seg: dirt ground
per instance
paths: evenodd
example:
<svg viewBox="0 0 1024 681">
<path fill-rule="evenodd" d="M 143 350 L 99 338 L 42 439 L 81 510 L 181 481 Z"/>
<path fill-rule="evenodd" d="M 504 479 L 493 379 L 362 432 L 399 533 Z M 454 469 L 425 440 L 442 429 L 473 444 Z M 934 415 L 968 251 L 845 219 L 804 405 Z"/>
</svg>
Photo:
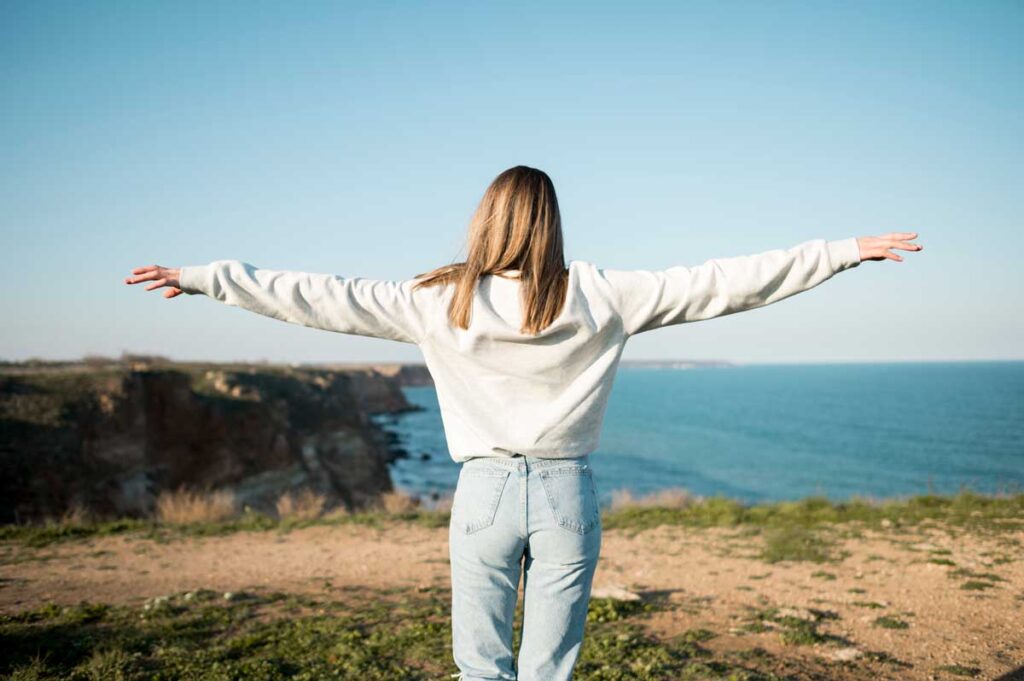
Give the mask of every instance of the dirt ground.
<svg viewBox="0 0 1024 681">
<path fill-rule="evenodd" d="M 974 678 L 996 678 L 1024 668 L 1024 569 L 1020 554 L 1024 532 L 979 536 L 931 530 L 869 532 L 840 543 L 846 557 L 831 563 L 793 562 L 767 563 L 757 557 L 759 538 L 735 529 L 693 529 L 667 526 L 643 531 L 605 530 L 593 595 L 633 594 L 670 602 L 641 621 L 653 634 L 667 636 L 702 628 L 717 635 L 701 645 L 719 651 L 759 648 L 795 663 L 821 661 L 879 659 L 879 655 L 896 661 L 889 678 L 924 679 L 953 678 L 974 667 Z M 325 583 L 377 587 L 449 586 L 447 530 L 397 522 L 382 529 L 359 525 L 317 526 L 290 532 L 241 532 L 225 536 L 178 539 L 164 543 L 129 535 L 102 537 L 32 549 L 15 544 L 0 545 L 0 613 L 13 613 L 51 602 L 68 606 L 79 602 L 138 603 L 152 597 L 201 588 L 228 591 L 265 589 L 322 595 Z M 751 625 L 767 608 L 778 608 L 777 615 L 818 620 L 818 631 L 833 638 L 823 643 L 787 645 L 770 619 L 760 628 Z"/>
</svg>

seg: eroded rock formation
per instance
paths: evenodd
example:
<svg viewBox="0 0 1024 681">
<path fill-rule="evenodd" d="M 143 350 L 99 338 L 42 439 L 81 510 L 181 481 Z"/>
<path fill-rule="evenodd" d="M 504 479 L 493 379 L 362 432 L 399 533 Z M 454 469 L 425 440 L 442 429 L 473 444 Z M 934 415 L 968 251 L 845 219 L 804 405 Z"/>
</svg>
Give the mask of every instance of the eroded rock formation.
<svg viewBox="0 0 1024 681">
<path fill-rule="evenodd" d="M 24 522 L 56 517 L 77 506 L 101 517 L 150 516 L 159 492 L 176 489 L 230 489 L 242 504 L 269 513 L 283 491 L 310 488 L 327 496 L 328 506 L 360 507 L 392 487 L 387 465 L 392 456 L 388 435 L 369 419 L 370 412 L 411 410 L 400 389 L 401 383 L 388 367 L 329 369 L 273 365 L 182 363 L 155 361 L 7 364 L 0 368 L 0 522 Z"/>
</svg>

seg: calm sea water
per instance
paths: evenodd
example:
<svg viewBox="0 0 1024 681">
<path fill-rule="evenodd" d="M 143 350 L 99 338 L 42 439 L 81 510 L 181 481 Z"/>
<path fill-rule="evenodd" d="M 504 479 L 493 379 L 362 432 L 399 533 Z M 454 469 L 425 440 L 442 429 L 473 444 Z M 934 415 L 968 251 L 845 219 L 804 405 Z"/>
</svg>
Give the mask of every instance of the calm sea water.
<svg viewBox="0 0 1024 681">
<path fill-rule="evenodd" d="M 639 495 L 668 487 L 683 487 L 698 495 L 724 495 L 750 502 L 822 495 L 837 500 L 858 496 L 887 497 L 933 492 L 950 493 L 965 487 L 981 492 L 1020 491 L 1024 488 L 1024 361 L 811 365 L 757 365 L 687 369 L 620 368 L 612 391 L 599 447 L 590 457 L 602 503 L 609 503 L 613 489 L 628 489 Z M 459 468 L 448 455 L 433 387 L 405 388 L 408 399 L 426 410 L 378 420 L 397 434 L 412 457 L 394 463 L 391 475 L 398 489 L 428 497 L 453 490 Z"/>
</svg>

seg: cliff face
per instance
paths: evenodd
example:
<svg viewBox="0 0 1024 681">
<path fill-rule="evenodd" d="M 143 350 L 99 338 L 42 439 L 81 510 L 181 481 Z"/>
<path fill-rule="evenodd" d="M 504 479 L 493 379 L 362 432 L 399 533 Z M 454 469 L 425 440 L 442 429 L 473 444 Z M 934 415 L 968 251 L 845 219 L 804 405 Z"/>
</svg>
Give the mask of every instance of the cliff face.
<svg viewBox="0 0 1024 681">
<path fill-rule="evenodd" d="M 233 490 L 241 503 L 269 513 L 285 490 L 309 487 L 327 496 L 329 506 L 359 507 L 392 487 L 387 466 L 390 457 L 387 434 L 371 421 L 369 412 L 410 410 L 395 379 L 369 368 L 340 371 L 260 365 L 177 364 L 164 361 L 156 364 L 139 363 L 20 368 L 9 366 L 0 371 L 0 522 L 20 522 L 58 516 L 77 505 L 104 517 L 149 515 L 160 491 L 184 488 Z"/>
<path fill-rule="evenodd" d="M 378 370 L 386 375 L 394 377 L 401 386 L 426 386 L 433 385 L 433 379 L 425 364 L 398 364 L 397 365 L 379 366 Z"/>
<path fill-rule="evenodd" d="M 322 368 L 333 370 L 351 371 L 366 369 L 393 379 L 390 385 L 399 386 L 428 386 L 433 385 L 433 379 L 425 364 L 419 363 L 397 364 L 355 364 L 332 364 L 318 365 Z"/>
</svg>

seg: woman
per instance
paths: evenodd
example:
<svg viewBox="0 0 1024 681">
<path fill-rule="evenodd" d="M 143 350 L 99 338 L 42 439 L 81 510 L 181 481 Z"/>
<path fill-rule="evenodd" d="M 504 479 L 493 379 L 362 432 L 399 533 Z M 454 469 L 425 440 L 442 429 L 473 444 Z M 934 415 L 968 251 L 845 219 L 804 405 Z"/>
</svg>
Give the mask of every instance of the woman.
<svg viewBox="0 0 1024 681">
<path fill-rule="evenodd" d="M 418 344 L 433 376 L 450 454 L 462 464 L 452 506 L 448 540 L 451 560 L 453 654 L 461 679 L 511 679 L 545 681 L 570 679 L 580 651 L 593 577 L 601 545 L 601 520 L 589 455 L 597 447 L 603 415 L 623 346 L 632 335 L 666 326 L 709 319 L 764 306 L 812 288 L 864 260 L 903 260 L 889 249 L 920 250 L 914 232 L 827 241 L 819 239 L 754 255 L 710 260 L 696 267 L 674 266 L 660 271 L 603 269 L 582 260 L 565 264 L 559 207 L 551 179 L 541 171 L 519 165 L 500 174 L 488 188 L 470 224 L 467 259 L 400 282 L 264 269 L 232 259 L 175 269 L 153 265 L 134 269 L 126 284 L 150 282 L 146 290 L 165 288 L 164 298 L 197 293 L 279 320 L 320 329 Z M 512 657 L 513 618 L 521 575 L 525 591 L 523 631 L 518 659 Z"/>
</svg>

